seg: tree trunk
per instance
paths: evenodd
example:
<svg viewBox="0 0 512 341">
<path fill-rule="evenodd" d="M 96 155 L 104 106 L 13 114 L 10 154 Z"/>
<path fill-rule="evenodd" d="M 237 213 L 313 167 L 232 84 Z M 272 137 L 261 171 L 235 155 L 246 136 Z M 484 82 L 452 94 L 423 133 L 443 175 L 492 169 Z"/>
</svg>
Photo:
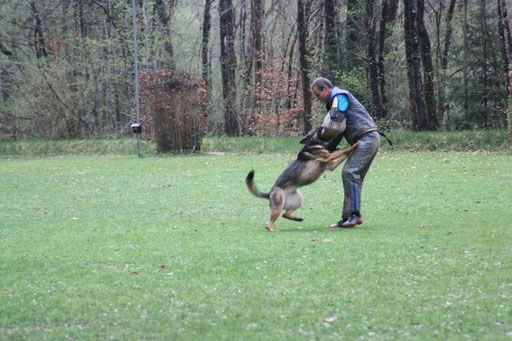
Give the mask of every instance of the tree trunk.
<svg viewBox="0 0 512 341">
<path fill-rule="evenodd" d="M 502 11 L 504 28 L 506 37 L 507 37 L 508 47 L 508 55 L 512 57 L 512 36 L 509 24 L 508 17 L 507 9 L 505 0 L 501 0 L 501 9 Z"/>
<path fill-rule="evenodd" d="M 448 55 L 450 50 L 452 34 L 452 21 L 455 8 L 456 0 L 450 0 L 450 4 L 447 13 L 445 21 L 446 30 L 444 40 L 444 46 L 442 54 L 439 59 L 440 59 L 439 75 L 438 80 L 438 105 L 439 121 L 442 122 L 444 121 L 444 117 L 449 107 L 446 102 L 445 95 L 445 82 L 441 79 L 448 66 Z"/>
<path fill-rule="evenodd" d="M 239 9 L 239 17 L 237 27 L 239 27 L 238 34 L 238 43 L 239 49 L 238 56 L 239 87 L 243 93 L 252 87 L 252 52 L 250 36 L 250 23 L 247 25 L 249 18 L 248 13 L 250 10 L 248 4 L 248 0 L 240 0 L 238 5 Z M 254 112 L 254 108 L 255 100 L 254 96 L 242 96 L 239 105 L 239 116 L 241 124 L 241 134 L 244 135 L 252 133 L 248 128 L 248 123 L 247 116 Z"/>
<path fill-rule="evenodd" d="M 305 2 L 310 0 L 297 0 L 297 7 L 298 11 L 297 18 L 297 26 L 299 38 L 299 50 L 301 70 L 301 75 L 304 107 L 303 118 L 304 134 L 306 134 L 312 129 L 311 116 L 311 101 L 310 80 L 309 76 L 310 68 L 308 60 L 308 51 L 306 46 L 308 27 L 305 12 Z"/>
<path fill-rule="evenodd" d="M 261 83 L 261 76 L 263 56 L 263 17 L 264 13 L 263 8 L 263 0 L 251 0 L 251 26 L 252 48 L 252 55 L 254 62 L 254 66 L 255 84 Z"/>
<path fill-rule="evenodd" d="M 468 14 L 467 16 L 468 3 L 467 5 L 468 0 L 464 0 L 464 20 L 463 27 L 464 39 L 463 37 L 464 45 L 464 56 L 463 75 L 464 97 L 464 113 L 466 114 L 468 110 L 468 49 L 469 51 L 468 42 L 468 20 L 467 22 Z"/>
<path fill-rule="evenodd" d="M 450 0 L 450 5 L 447 13 L 446 20 L 446 30 L 444 42 L 444 48 L 443 52 L 441 68 L 446 71 L 448 62 L 447 58 L 449 53 L 451 42 L 452 30 L 453 32 L 451 23 L 452 21 L 455 8 L 456 0 Z"/>
<path fill-rule="evenodd" d="M 358 33 L 360 29 L 357 22 L 358 12 L 359 7 L 358 0 L 347 0 L 346 6 L 347 6 L 346 34 L 344 60 L 344 66 L 346 71 L 350 71 L 357 66 L 357 59 L 356 55 L 358 48 L 359 37 Z"/>
<path fill-rule="evenodd" d="M 30 4 L 34 21 L 34 39 L 33 43 L 35 48 L 37 58 L 46 57 L 48 53 L 43 33 L 42 23 L 34 0 Z"/>
<path fill-rule="evenodd" d="M 206 83 L 208 89 L 209 82 L 209 50 L 209 40 L 211 25 L 211 15 L 210 10 L 211 4 L 214 0 L 205 0 L 204 7 L 203 19 L 202 38 L 201 48 L 202 62 L 202 78 Z"/>
<path fill-rule="evenodd" d="M 386 92 L 385 68 L 384 64 L 385 44 L 386 39 L 390 36 L 390 32 L 387 28 L 387 25 L 393 22 L 396 18 L 399 0 L 383 0 L 380 25 L 379 30 L 378 56 L 379 84 L 381 103 L 381 119 L 388 119 L 388 102 Z"/>
<path fill-rule="evenodd" d="M 424 0 L 417 0 L 418 8 L 418 31 L 421 59 L 423 67 L 423 87 L 426 106 L 427 124 L 427 130 L 437 130 L 439 127 L 439 120 L 437 115 L 435 94 L 434 81 L 434 72 L 431 51 L 431 45 L 428 33 L 424 23 Z"/>
<path fill-rule="evenodd" d="M 334 71 L 340 68 L 337 52 L 336 32 L 335 17 L 336 9 L 335 11 L 336 4 L 334 0 L 324 0 L 324 16 L 325 24 L 324 47 L 324 54 L 323 58 L 325 67 L 325 77 L 333 80 L 335 76 Z"/>
<path fill-rule="evenodd" d="M 174 48 L 169 37 L 171 37 L 171 32 L 169 23 L 172 15 L 173 6 L 175 6 L 174 2 L 169 0 L 170 6 L 169 4 L 170 8 L 169 12 L 167 11 L 163 0 L 156 0 L 154 4 L 154 9 L 158 17 L 160 22 L 163 26 L 166 36 L 164 46 L 165 51 L 167 52 L 168 62 L 168 68 L 175 69 L 174 56 Z"/>
<path fill-rule="evenodd" d="M 293 80 L 292 82 L 293 74 L 293 62 L 295 54 L 296 53 L 294 53 L 297 40 L 297 33 L 295 30 L 293 37 L 290 39 L 292 39 L 292 43 L 288 54 L 288 62 L 287 83 L 287 93 L 288 95 L 286 108 L 289 109 L 292 107 L 292 99 L 290 95 L 292 91 L 292 86 Z M 296 98 L 296 91 L 293 99 L 295 102 Z"/>
<path fill-rule="evenodd" d="M 224 103 L 224 131 L 229 136 L 237 136 L 240 132 L 240 124 L 236 110 L 236 84 L 235 80 L 236 60 L 234 45 L 234 9 L 231 0 L 219 0 L 220 32 L 220 36 L 221 54 L 220 58 L 222 82 L 222 92 Z"/>
<path fill-rule="evenodd" d="M 508 42 L 508 58 L 504 61 L 505 67 L 504 65 L 505 70 L 509 69 L 510 59 L 512 56 L 512 38 L 509 24 L 507 16 L 507 11 L 506 4 L 505 0 L 501 0 L 501 6 L 500 6 L 502 14 L 503 30 L 504 30 L 503 34 L 507 37 L 506 41 Z M 512 138 L 512 72 L 508 71 L 507 75 L 508 103 L 508 108 L 507 112 L 508 120 L 507 118 L 509 134 Z M 503 43 L 501 44 L 505 44 L 505 39 L 503 37 Z M 502 51 L 503 57 L 504 59 L 505 57 Z M 505 53 L 507 50 L 505 47 Z M 500 2 L 500 0 L 497 1 Z"/>
<path fill-rule="evenodd" d="M 404 23 L 404 27 L 406 54 L 410 96 L 411 113 L 412 129 L 416 131 L 426 130 L 427 126 L 426 111 L 426 106 L 422 87 L 421 76 L 421 70 L 419 51 L 418 31 L 417 8 L 417 0 L 404 0 L 404 14 L 405 18 Z"/>
<path fill-rule="evenodd" d="M 372 97 L 373 111 L 376 117 L 380 119 L 383 115 L 382 112 L 381 101 L 379 92 L 378 77 L 378 73 L 377 56 L 375 42 L 375 24 L 374 7 L 373 0 L 367 0 L 366 5 L 366 9 L 368 21 L 367 36 L 367 42 L 368 46 L 367 51 L 369 63 L 369 68 L 370 88 Z"/>
<path fill-rule="evenodd" d="M 489 37 L 489 33 L 486 16 L 486 12 L 487 12 L 485 0 L 480 0 L 481 20 L 480 24 L 482 37 L 481 45 L 482 53 L 484 60 L 489 60 L 489 50 L 488 45 Z M 489 89 L 489 71 L 488 63 L 484 63 L 482 69 L 482 76 L 481 74 L 484 89 Z M 481 99 L 484 108 L 489 108 L 489 101 L 487 93 L 484 93 Z M 489 115 L 485 113 L 485 117 L 483 117 L 484 123 L 484 128 L 489 129 Z M 485 111 L 488 112 L 488 110 Z"/>
<path fill-rule="evenodd" d="M 498 20 L 499 18 L 498 24 L 500 41 L 501 53 L 503 62 L 504 72 L 504 77 L 507 88 L 509 84 L 509 58 L 507 49 L 507 45 L 505 36 L 504 23 L 503 13 L 501 1 L 497 0 Z"/>
<path fill-rule="evenodd" d="M 381 110 L 380 115 L 382 116 L 376 118 L 387 120 L 388 116 L 385 73 L 384 62 L 385 41 L 387 37 L 388 33 L 387 29 L 388 15 L 388 0 L 382 0 L 382 8 L 380 22 L 379 26 L 378 55 L 378 77 L 380 94 L 381 102 Z M 396 6 L 397 1 L 393 2 Z M 396 13 L 396 9 L 395 11 L 392 13 Z"/>
</svg>

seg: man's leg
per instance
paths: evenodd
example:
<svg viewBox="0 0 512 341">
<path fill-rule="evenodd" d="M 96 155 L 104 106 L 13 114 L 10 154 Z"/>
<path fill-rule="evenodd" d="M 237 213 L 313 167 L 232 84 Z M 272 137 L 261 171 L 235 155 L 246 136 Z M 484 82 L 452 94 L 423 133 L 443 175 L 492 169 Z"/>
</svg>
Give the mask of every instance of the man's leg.
<svg viewBox="0 0 512 341">
<path fill-rule="evenodd" d="M 361 192 L 364 179 L 375 156 L 379 148 L 380 142 L 380 137 L 376 131 L 365 134 L 359 139 L 357 148 L 352 153 L 347 160 L 343 168 L 342 177 L 344 188 L 344 202 L 343 207 L 342 220 L 336 224 L 339 227 L 353 227 L 357 224 L 363 223 L 360 212 L 361 208 Z"/>
</svg>

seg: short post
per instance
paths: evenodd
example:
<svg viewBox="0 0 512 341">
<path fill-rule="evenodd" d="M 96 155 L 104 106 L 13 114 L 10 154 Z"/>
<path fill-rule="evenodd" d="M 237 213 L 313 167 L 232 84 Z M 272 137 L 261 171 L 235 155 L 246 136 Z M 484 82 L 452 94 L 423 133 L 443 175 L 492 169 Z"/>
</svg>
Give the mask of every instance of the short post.
<svg viewBox="0 0 512 341">
<path fill-rule="evenodd" d="M 138 157 L 142 156 L 141 155 L 140 150 L 140 138 L 141 128 L 139 114 L 139 95 L 138 72 L 138 55 L 137 51 L 136 16 L 136 5 L 135 0 L 132 0 L 133 18 L 133 22 L 134 44 L 134 52 L 135 70 L 136 104 L 136 115 L 137 123 L 132 124 L 132 131 L 137 134 L 137 139 Z"/>
<path fill-rule="evenodd" d="M 140 123 L 135 123 L 131 125 L 132 131 L 133 133 L 137 135 L 138 155 L 140 158 L 140 136 L 142 129 L 142 127 Z"/>
</svg>

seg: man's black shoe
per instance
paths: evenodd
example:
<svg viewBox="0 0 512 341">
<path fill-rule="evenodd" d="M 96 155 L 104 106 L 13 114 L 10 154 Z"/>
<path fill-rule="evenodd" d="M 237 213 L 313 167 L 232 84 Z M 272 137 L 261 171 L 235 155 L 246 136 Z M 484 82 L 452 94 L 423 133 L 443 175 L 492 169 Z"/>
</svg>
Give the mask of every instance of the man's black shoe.
<svg viewBox="0 0 512 341">
<path fill-rule="evenodd" d="M 350 218 L 342 216 L 344 217 L 341 218 L 343 219 L 339 221 L 335 224 L 330 225 L 331 228 L 334 228 L 341 227 L 343 223 L 347 221 Z"/>
<path fill-rule="evenodd" d="M 342 220 L 341 220 L 335 224 L 330 225 L 331 229 L 332 228 L 342 227 L 342 224 L 348 220 L 348 218 L 342 218 Z"/>
<path fill-rule="evenodd" d="M 350 218 L 345 221 L 341 223 L 339 227 L 346 228 L 352 228 L 363 223 L 362 217 L 358 215 L 352 214 Z"/>
</svg>

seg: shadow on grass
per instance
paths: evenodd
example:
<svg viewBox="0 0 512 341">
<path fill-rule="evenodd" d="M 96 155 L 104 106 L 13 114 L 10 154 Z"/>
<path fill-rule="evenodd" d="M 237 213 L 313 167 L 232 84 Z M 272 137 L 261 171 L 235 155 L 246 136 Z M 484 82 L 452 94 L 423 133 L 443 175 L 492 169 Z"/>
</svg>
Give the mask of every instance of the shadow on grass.
<svg viewBox="0 0 512 341">
<path fill-rule="evenodd" d="M 282 229 L 278 227 L 277 233 L 284 232 L 288 233 L 295 232 L 309 233 L 314 232 L 318 233 L 333 232 L 347 233 L 360 232 L 370 232 L 374 233 L 375 232 L 384 231 L 385 227 L 380 225 L 376 226 L 367 224 L 369 225 L 354 227 L 356 228 L 333 228 L 328 225 L 318 225 L 309 227 L 293 228 L 284 228 Z"/>
</svg>

